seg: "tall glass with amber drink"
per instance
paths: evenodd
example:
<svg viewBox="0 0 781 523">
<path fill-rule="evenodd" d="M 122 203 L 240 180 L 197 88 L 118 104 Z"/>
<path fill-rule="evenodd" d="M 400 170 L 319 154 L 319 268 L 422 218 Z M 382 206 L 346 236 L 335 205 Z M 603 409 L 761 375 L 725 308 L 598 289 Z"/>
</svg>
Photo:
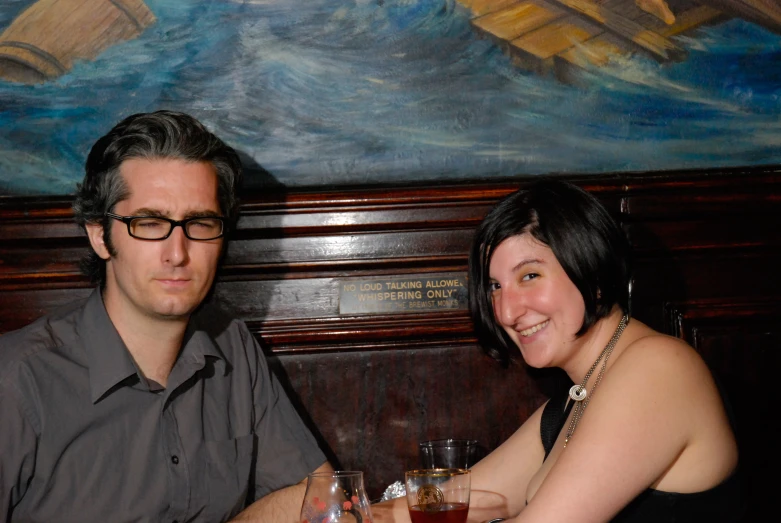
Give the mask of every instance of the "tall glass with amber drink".
<svg viewBox="0 0 781 523">
<path fill-rule="evenodd" d="M 407 502 L 412 523 L 466 523 L 468 514 L 470 494 L 470 470 L 461 468 L 449 469 L 426 469 L 412 470 L 405 473 L 405 482 Z"/>
</svg>

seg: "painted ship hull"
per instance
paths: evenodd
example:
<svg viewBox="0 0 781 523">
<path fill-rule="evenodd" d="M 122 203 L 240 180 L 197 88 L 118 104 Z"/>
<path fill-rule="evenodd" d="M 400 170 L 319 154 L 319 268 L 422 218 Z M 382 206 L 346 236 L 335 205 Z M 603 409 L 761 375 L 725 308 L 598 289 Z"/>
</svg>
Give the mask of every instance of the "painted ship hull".
<svg viewBox="0 0 781 523">
<path fill-rule="evenodd" d="M 45 82 L 68 72 L 76 60 L 92 60 L 107 48 L 121 41 L 135 38 L 156 21 L 153 14 L 142 0 L 39 0 L 18 16 L 0 35 L 0 79 L 15 82 L 32 84 Z"/>
</svg>

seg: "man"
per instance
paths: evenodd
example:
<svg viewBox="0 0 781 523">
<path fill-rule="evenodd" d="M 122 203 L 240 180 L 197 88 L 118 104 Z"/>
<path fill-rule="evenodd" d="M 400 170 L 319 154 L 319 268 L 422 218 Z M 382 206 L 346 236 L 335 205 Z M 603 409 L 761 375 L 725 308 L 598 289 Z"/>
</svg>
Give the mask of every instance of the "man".
<svg viewBox="0 0 781 523">
<path fill-rule="evenodd" d="M 332 470 L 270 370 L 257 343 L 241 321 L 232 320 L 203 302 L 212 285 L 225 243 L 224 234 L 237 218 L 236 190 L 242 173 L 237 153 L 191 117 L 180 113 L 161 111 L 130 116 L 95 143 L 86 162 L 86 175 L 74 202 L 75 219 L 84 227 L 93 251 L 83 266 L 99 286 L 89 298 L 66 307 L 0 339 L 0 518 L 9 521 L 105 522 L 134 521 L 165 522 L 245 520 L 297 522 L 308 472 Z"/>
</svg>

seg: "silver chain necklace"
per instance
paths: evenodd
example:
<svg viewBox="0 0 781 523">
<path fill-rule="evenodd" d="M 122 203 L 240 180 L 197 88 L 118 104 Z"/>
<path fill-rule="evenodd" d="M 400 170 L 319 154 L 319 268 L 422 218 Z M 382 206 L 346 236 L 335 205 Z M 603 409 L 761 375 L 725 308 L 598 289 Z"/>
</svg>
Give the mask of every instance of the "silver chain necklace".
<svg viewBox="0 0 781 523">
<path fill-rule="evenodd" d="M 622 334 L 628 322 L 628 316 L 624 315 L 621 319 L 617 328 L 610 340 L 591 367 L 580 384 L 573 385 L 569 391 L 569 396 L 565 405 L 565 412 L 570 400 L 575 401 L 573 416 L 569 426 L 563 446 L 566 447 L 575 430 L 576 427 L 591 398 L 594 394 L 604 374 L 608 360 L 618 340 Z M 602 366 L 598 374 L 594 385 L 591 390 L 590 395 L 586 389 L 586 384 L 601 360 L 603 361 Z"/>
</svg>

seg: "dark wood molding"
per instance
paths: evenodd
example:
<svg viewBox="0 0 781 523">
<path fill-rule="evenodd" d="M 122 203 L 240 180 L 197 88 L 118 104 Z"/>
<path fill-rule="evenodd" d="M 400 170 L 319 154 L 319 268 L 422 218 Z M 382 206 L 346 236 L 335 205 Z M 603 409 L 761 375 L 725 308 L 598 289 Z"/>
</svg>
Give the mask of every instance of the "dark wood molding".
<svg viewBox="0 0 781 523">
<path fill-rule="evenodd" d="M 771 326 L 777 330 L 781 331 L 781 295 L 768 295 L 761 297 L 740 297 L 718 298 L 691 300 L 683 302 L 669 302 L 664 304 L 668 329 L 670 333 L 686 341 L 694 347 L 698 348 L 699 335 L 702 330 L 722 330 L 734 328 L 735 324 L 745 325 L 749 324 L 761 329 Z"/>
</svg>

